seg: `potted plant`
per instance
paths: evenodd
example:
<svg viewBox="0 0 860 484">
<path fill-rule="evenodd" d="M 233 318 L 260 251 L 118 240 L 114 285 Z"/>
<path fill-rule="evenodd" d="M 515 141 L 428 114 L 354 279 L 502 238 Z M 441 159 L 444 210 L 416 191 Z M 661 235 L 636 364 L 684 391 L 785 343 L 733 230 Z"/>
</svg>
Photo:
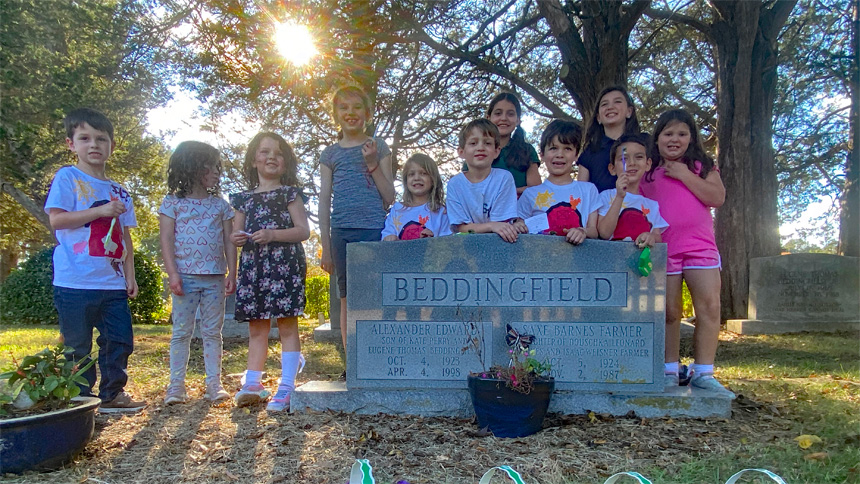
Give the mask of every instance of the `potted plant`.
<svg viewBox="0 0 860 484">
<path fill-rule="evenodd" d="M 86 444 L 92 437 L 94 429 L 94 414 L 100 403 L 100 399 L 93 397 L 80 397 L 80 384 L 88 384 L 82 374 L 96 362 L 92 358 L 83 366 L 66 358 L 66 353 L 72 351 L 61 343 L 52 348 L 46 348 L 37 354 L 24 357 L 20 363 L 13 357 L 14 370 L 0 374 L 0 381 L 3 386 L 0 396 L 0 473 L 12 472 L 17 473 L 32 469 L 41 470 L 53 469 L 70 461 Z"/>
<path fill-rule="evenodd" d="M 497 437 L 520 437 L 533 434 L 540 430 L 550 402 L 555 383 L 550 374 L 550 364 L 536 360 L 536 350 L 528 348 L 533 341 L 533 336 L 519 334 L 508 323 L 506 339 L 509 349 L 510 360 L 508 366 L 492 365 L 488 371 L 477 374 L 471 373 L 467 378 L 469 390 L 479 427 L 488 429 Z"/>
</svg>

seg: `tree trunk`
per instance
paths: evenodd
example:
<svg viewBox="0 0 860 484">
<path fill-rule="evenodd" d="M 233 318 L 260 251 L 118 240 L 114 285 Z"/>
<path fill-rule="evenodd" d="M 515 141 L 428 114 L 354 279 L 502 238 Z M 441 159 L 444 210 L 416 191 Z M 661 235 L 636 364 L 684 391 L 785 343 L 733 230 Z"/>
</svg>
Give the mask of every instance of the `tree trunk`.
<svg viewBox="0 0 860 484">
<path fill-rule="evenodd" d="M 5 248 L 0 251 L 0 283 L 6 282 L 5 281 L 12 269 L 17 268 L 19 253 L 11 248 Z"/>
<path fill-rule="evenodd" d="M 858 126 L 858 119 L 860 107 L 860 65 L 858 65 L 858 56 L 860 56 L 860 6 L 860 0 L 853 0 L 852 40 L 852 63 L 849 82 L 851 97 L 851 113 L 850 117 L 851 133 L 851 149 L 846 164 L 845 174 L 846 178 L 842 196 L 841 205 L 839 248 L 838 253 L 847 256 L 860 257 L 860 152 L 857 147 L 860 143 L 860 130 Z"/>
<path fill-rule="evenodd" d="M 772 125 L 777 63 L 776 36 L 796 1 L 780 2 L 769 10 L 759 2 L 714 2 L 718 15 L 712 26 L 711 35 L 717 48 L 718 82 L 717 109 L 718 164 L 727 193 L 725 204 L 716 211 L 716 235 L 722 258 L 722 286 L 721 303 L 723 320 L 746 317 L 749 286 L 749 260 L 754 257 L 779 255 L 778 208 L 777 203 L 778 187 L 772 144 Z"/>
</svg>

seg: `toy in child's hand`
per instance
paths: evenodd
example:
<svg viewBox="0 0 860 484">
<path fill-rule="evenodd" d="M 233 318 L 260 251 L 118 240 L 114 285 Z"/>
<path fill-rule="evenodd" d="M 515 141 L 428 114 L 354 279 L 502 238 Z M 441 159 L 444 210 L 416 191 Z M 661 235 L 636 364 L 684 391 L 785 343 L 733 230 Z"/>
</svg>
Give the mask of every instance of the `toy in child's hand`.
<svg viewBox="0 0 860 484">
<path fill-rule="evenodd" d="M 626 147 L 622 147 L 622 168 L 625 173 L 626 171 Z"/>
<path fill-rule="evenodd" d="M 650 256 L 650 247 L 645 247 L 642 251 L 639 257 L 638 262 L 638 271 L 642 277 L 648 276 L 651 273 L 653 266 Z"/>
<path fill-rule="evenodd" d="M 239 230 L 238 232 L 249 237 L 251 237 L 253 234 L 249 232 L 243 230 Z"/>
<path fill-rule="evenodd" d="M 102 240 L 105 251 L 106 254 L 110 254 L 117 250 L 118 246 L 111 238 L 115 225 L 117 217 L 113 217 L 106 235 Z"/>
</svg>

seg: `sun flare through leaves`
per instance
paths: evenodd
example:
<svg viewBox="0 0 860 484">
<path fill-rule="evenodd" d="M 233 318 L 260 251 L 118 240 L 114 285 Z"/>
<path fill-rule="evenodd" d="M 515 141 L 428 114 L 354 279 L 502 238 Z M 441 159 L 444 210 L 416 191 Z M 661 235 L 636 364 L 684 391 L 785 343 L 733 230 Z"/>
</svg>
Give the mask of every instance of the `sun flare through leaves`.
<svg viewBox="0 0 860 484">
<path fill-rule="evenodd" d="M 296 66 L 305 66 L 318 52 L 314 42 L 314 39 L 307 26 L 292 22 L 275 23 L 274 39 L 278 50 L 281 56 L 286 60 Z"/>
</svg>

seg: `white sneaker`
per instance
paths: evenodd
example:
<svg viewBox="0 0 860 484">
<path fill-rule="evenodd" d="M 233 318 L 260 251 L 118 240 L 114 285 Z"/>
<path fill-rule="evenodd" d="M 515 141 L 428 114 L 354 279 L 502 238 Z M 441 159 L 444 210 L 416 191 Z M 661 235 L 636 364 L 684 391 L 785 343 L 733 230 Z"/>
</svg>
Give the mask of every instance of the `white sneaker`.
<svg viewBox="0 0 860 484">
<path fill-rule="evenodd" d="M 710 391 L 724 395 L 733 399 L 737 396 L 727 389 L 714 378 L 713 374 L 709 373 L 704 373 L 702 374 L 694 374 L 690 382 L 690 386 L 696 388 Z"/>
<path fill-rule="evenodd" d="M 263 401 L 271 394 L 262 386 L 264 385 L 258 383 L 256 384 L 245 384 L 239 392 L 235 396 L 235 404 L 240 407 L 254 405 Z"/>
<path fill-rule="evenodd" d="M 272 412 L 280 412 L 285 410 L 289 410 L 289 406 L 292 389 L 284 387 L 279 387 L 276 393 L 267 405 L 266 410 Z"/>
</svg>

